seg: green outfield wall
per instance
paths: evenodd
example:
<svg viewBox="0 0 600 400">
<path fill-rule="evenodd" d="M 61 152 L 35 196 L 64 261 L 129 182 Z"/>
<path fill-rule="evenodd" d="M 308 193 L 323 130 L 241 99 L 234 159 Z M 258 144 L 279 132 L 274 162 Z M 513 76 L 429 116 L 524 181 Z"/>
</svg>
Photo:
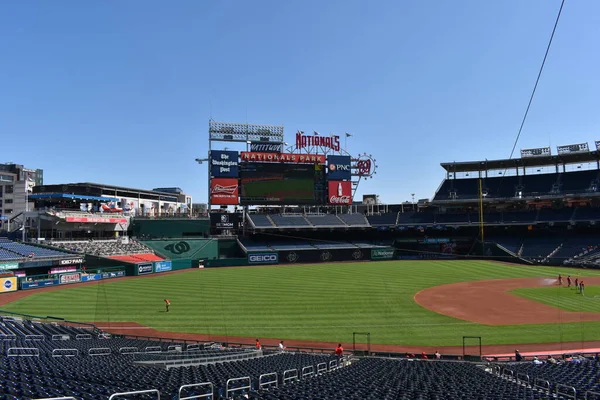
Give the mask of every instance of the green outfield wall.
<svg viewBox="0 0 600 400">
<path fill-rule="evenodd" d="M 130 227 L 133 236 L 140 238 L 148 237 L 149 238 L 168 238 L 191 237 L 207 237 L 210 233 L 210 219 L 184 219 L 172 218 L 158 219 L 134 218 Z"/>
</svg>

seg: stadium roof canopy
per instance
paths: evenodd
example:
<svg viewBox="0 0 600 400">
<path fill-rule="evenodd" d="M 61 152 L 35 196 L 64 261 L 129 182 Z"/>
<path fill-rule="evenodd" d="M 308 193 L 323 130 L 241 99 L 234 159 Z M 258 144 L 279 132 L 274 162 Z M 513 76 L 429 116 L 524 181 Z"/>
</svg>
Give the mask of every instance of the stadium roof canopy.
<svg viewBox="0 0 600 400">
<path fill-rule="evenodd" d="M 494 170 L 522 168 L 523 167 L 539 167 L 555 165 L 573 164 L 591 162 L 600 162 L 600 151 L 591 151 L 589 152 L 578 152 L 546 156 L 537 156 L 497 160 L 472 161 L 466 162 L 449 162 L 440 164 L 448 173 L 461 172 L 468 172 Z"/>
<path fill-rule="evenodd" d="M 104 197 L 92 196 L 72 194 L 58 193 L 40 193 L 38 194 L 30 194 L 28 197 L 32 199 L 75 199 L 79 200 L 102 201 L 112 201 L 116 202 L 121 200 L 117 198 Z"/>
<path fill-rule="evenodd" d="M 35 186 L 33 189 L 34 194 L 53 194 L 57 193 L 62 194 L 77 195 L 81 200 L 82 196 L 102 196 L 101 201 L 107 201 L 108 198 L 114 198 L 114 201 L 120 201 L 121 198 L 137 198 L 146 200 L 157 201 L 180 202 L 182 203 L 186 201 L 186 195 L 182 194 L 139 189 L 109 185 L 87 182 L 77 183 L 58 184 Z"/>
</svg>

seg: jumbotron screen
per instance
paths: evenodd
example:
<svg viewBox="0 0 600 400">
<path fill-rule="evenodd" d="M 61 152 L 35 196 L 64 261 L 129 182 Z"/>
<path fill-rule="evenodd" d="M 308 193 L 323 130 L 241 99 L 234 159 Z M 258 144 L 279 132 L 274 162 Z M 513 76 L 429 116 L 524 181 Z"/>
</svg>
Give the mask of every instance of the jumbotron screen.
<svg viewBox="0 0 600 400">
<path fill-rule="evenodd" d="M 240 204 L 245 205 L 309 205 L 324 204 L 326 200 L 325 175 L 324 165 L 305 164 L 262 163 L 240 163 Z"/>
</svg>

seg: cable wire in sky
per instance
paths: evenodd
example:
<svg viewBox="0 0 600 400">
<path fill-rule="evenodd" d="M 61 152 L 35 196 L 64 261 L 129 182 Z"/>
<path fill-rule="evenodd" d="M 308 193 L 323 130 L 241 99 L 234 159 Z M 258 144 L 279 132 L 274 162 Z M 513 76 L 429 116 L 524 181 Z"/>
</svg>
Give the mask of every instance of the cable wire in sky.
<svg viewBox="0 0 600 400">
<path fill-rule="evenodd" d="M 547 47 L 543 60 L 538 73 L 536 81 L 529 100 L 528 104 L 515 140 L 510 154 L 509 159 L 512 159 L 523 129 L 525 123 L 532 103 L 534 97 L 547 59 L 556 30 L 558 25 L 565 1 L 566 0 L 562 0 L 561 4 Z M 503 174 L 503 177 L 506 172 Z"/>
</svg>

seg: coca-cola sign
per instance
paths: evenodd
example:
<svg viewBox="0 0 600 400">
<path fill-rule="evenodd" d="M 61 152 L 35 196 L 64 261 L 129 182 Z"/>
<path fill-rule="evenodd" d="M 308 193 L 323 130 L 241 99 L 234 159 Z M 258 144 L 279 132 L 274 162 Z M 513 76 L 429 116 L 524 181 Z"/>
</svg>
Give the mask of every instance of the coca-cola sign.
<svg viewBox="0 0 600 400">
<path fill-rule="evenodd" d="M 283 151 L 283 144 L 279 143 L 269 143 L 259 142 L 255 142 L 250 144 L 250 151 L 252 152 L 275 153 L 282 153 Z"/>
<path fill-rule="evenodd" d="M 348 205 L 352 204 L 352 185 L 351 181 L 328 181 L 328 203 L 334 205 Z"/>
</svg>

